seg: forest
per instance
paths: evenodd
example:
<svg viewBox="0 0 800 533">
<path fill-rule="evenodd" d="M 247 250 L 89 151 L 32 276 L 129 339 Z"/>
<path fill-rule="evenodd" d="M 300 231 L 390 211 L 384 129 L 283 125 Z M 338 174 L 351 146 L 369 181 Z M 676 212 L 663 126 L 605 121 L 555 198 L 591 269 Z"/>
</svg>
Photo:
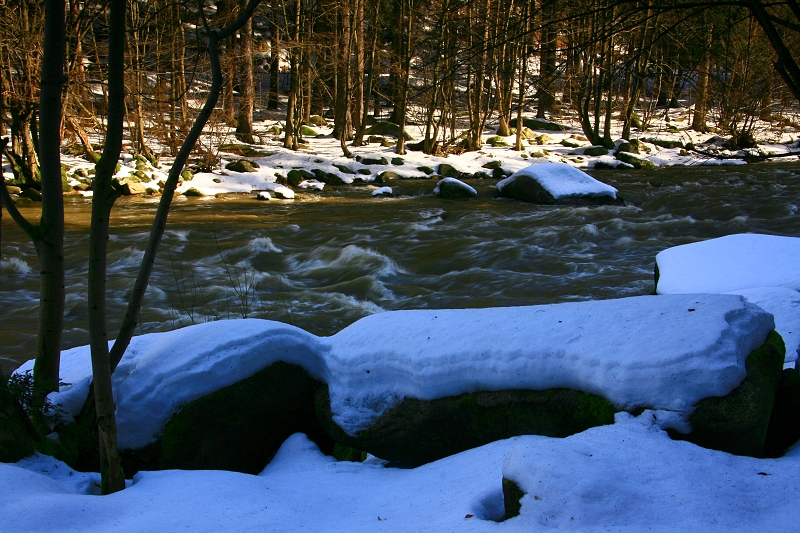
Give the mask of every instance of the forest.
<svg viewBox="0 0 800 533">
<path fill-rule="evenodd" d="M 253 128 L 254 118 L 282 120 L 285 147 L 298 149 L 301 126 L 318 114 L 334 120 L 334 133 L 347 156 L 347 143 L 362 145 L 366 129 L 376 116 L 404 128 L 411 123 L 424 127 L 424 139 L 407 148 L 401 135 L 396 152 L 414 148 L 431 154 L 480 149 L 486 121 L 499 123 L 498 134 L 509 135 L 523 111 L 534 111 L 537 117 L 557 119 L 566 112 L 577 116 L 586 139 L 597 145 L 612 146 L 611 123 L 621 123 L 623 139 L 634 129 L 646 131 L 650 122 L 669 106 L 693 105 L 692 129 L 703 132 L 713 128 L 739 148 L 753 147 L 757 121 L 793 123 L 788 111 L 800 97 L 800 76 L 796 51 L 800 49 L 800 9 L 797 2 L 649 0 L 533 1 L 501 0 L 299 0 L 278 2 L 263 0 L 241 29 L 220 42 L 220 65 L 227 82 L 209 124 L 234 127 L 239 141 L 254 143 L 260 133 Z M 132 1 L 126 11 L 124 107 L 128 150 L 149 160 L 176 155 L 212 83 L 204 22 L 220 27 L 232 21 L 247 3 L 242 0 L 188 2 Z M 11 139 L 5 155 L 11 159 L 16 180 L 29 186 L 38 183 L 39 96 L 44 32 L 44 3 L 31 0 L 1 0 L 0 12 L 8 25 L 0 45 L 0 135 Z M 96 141 L 109 108 L 107 1 L 66 1 L 66 54 L 62 135 L 70 152 L 96 159 Z M 194 149 L 194 163 L 201 168 L 214 167 L 216 149 L 201 141 Z"/>
</svg>

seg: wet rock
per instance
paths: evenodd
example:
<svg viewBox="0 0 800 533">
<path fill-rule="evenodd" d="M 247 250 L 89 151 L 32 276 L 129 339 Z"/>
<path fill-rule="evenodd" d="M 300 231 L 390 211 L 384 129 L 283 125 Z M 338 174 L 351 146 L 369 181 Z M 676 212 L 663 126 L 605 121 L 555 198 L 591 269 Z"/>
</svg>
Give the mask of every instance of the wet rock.
<svg viewBox="0 0 800 533">
<path fill-rule="evenodd" d="M 504 183 L 500 191 L 500 195 L 505 197 L 512 198 L 526 202 L 548 205 L 622 205 L 623 201 L 619 198 L 616 198 L 609 195 L 588 195 L 572 196 L 561 198 L 556 198 L 535 179 L 533 177 L 525 175 L 521 175 L 514 178 L 509 178 L 511 181 Z"/>
<path fill-rule="evenodd" d="M 286 179 L 286 183 L 290 186 L 295 188 L 303 181 L 315 179 L 315 174 L 303 169 L 291 169 L 287 174 Z"/>
<path fill-rule="evenodd" d="M 393 196 L 393 191 L 391 187 L 385 186 L 387 187 L 381 187 L 372 191 L 372 196 L 374 197 L 378 197 L 382 196 L 385 197 L 389 197 Z"/>
<path fill-rule="evenodd" d="M 283 199 L 294 199 L 295 195 L 294 191 L 288 188 L 283 186 L 279 186 L 272 191 L 276 198 Z"/>
<path fill-rule="evenodd" d="M 268 192 L 264 191 L 262 191 L 257 194 L 256 199 L 262 201 L 267 201 L 271 200 L 271 196 Z"/>
<path fill-rule="evenodd" d="M 437 172 L 439 176 L 454 178 L 458 179 L 462 177 L 462 173 L 456 169 L 451 165 L 443 163 L 438 166 Z"/>
<path fill-rule="evenodd" d="M 380 183 L 384 183 L 388 181 L 398 180 L 403 177 L 398 174 L 391 171 L 386 171 L 379 174 L 375 180 L 375 182 Z"/>
<path fill-rule="evenodd" d="M 476 190 L 470 186 L 454 178 L 445 178 L 437 183 L 434 193 L 442 198 L 451 199 L 469 198 L 476 197 L 478 195 Z"/>
<path fill-rule="evenodd" d="M 333 173 L 329 173 L 324 171 L 320 169 L 313 169 L 312 171 L 317 180 L 328 185 L 336 186 L 343 185 L 344 181 L 337 175 Z"/>
<path fill-rule="evenodd" d="M 201 197 L 205 196 L 205 194 L 199 190 L 195 188 L 190 188 L 184 192 L 184 196 L 191 197 Z"/>
</svg>

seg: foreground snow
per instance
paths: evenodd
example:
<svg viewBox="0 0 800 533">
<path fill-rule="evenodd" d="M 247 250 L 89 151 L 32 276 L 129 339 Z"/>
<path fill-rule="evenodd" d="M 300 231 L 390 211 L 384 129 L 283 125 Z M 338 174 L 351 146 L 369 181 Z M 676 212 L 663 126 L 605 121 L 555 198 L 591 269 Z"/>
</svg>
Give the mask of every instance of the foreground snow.
<svg viewBox="0 0 800 533">
<path fill-rule="evenodd" d="M 128 489 L 106 497 L 93 496 L 99 476 L 73 472 L 65 465 L 42 455 L 12 465 L 0 464 L 0 532 L 98 532 L 117 531 L 268 532 L 329 531 L 366 532 L 417 532 L 564 531 L 589 532 L 614 530 L 620 532 L 662 531 L 709 532 L 794 531 L 800 519 L 800 450 L 796 449 L 780 459 L 767 460 L 739 457 L 672 440 L 653 423 L 652 413 L 646 412 L 638 418 L 622 413 L 614 425 L 594 428 L 565 439 L 529 436 L 500 441 L 410 470 L 386 468 L 373 458 L 364 463 L 339 462 L 323 455 L 303 434 L 292 435 L 259 476 L 219 471 L 181 471 L 139 472 Z M 501 477 L 509 477 L 530 492 L 522 500 L 521 516 L 497 524 L 503 513 Z"/>
<path fill-rule="evenodd" d="M 672 425 L 682 430 L 681 416 L 688 414 L 696 402 L 708 396 L 725 396 L 746 377 L 745 358 L 762 343 L 774 326 L 772 315 L 734 295 L 672 295 L 506 308 L 398 311 L 373 314 L 358 321 L 330 338 L 318 337 L 288 324 L 256 319 L 210 322 L 173 331 L 135 337 L 113 376 L 120 449 L 140 448 L 157 439 L 170 416 L 184 404 L 241 380 L 279 360 L 297 364 L 328 385 L 335 422 L 350 435 L 359 432 L 404 397 L 428 400 L 482 390 L 569 388 L 599 394 L 623 410 L 644 406 L 671 412 Z M 89 349 L 85 345 L 62 353 L 62 381 L 72 384 L 50 398 L 71 413 L 78 412 L 86 397 L 91 377 Z"/>
</svg>

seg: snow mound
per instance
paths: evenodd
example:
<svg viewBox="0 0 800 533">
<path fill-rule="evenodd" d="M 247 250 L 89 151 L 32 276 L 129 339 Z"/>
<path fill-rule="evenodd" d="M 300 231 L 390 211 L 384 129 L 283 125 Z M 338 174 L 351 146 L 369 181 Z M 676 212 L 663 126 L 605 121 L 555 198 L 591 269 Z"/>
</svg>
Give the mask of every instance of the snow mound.
<svg viewBox="0 0 800 533">
<path fill-rule="evenodd" d="M 800 271 L 797 267 L 800 262 L 800 238 L 747 233 L 730 235 L 715 239 L 669 248 L 657 254 L 656 259 L 659 275 L 657 290 L 658 294 L 701 293 L 725 293 L 756 287 L 785 287 L 800 291 Z"/>
<path fill-rule="evenodd" d="M 509 177 L 501 181 L 497 185 L 498 190 L 502 191 L 503 187 L 520 176 L 527 176 L 534 179 L 556 199 L 578 196 L 609 196 L 616 199 L 617 189 L 599 181 L 582 171 L 569 165 L 561 163 L 540 163 L 531 165 L 516 172 Z"/>
<path fill-rule="evenodd" d="M 627 413 L 617 413 L 615 425 L 593 428 L 560 441 L 552 439 L 523 440 L 511 449 L 504 462 L 503 477 L 513 480 L 525 493 L 519 518 L 513 519 L 520 529 L 537 530 L 541 528 L 586 532 L 591 531 L 788 531 L 796 529 L 795 512 L 786 512 L 795 506 L 797 491 L 785 488 L 800 486 L 800 462 L 795 458 L 763 460 L 704 449 L 684 441 L 674 441 L 654 423 L 653 413 L 647 411 L 636 419 Z"/>
<path fill-rule="evenodd" d="M 726 395 L 745 379 L 745 358 L 762 343 L 774 325 L 772 315 L 736 295 L 670 295 L 507 308 L 399 311 L 380 313 L 363 318 L 332 337 L 320 338 L 293 326 L 266 320 L 251 319 L 211 322 L 172 331 L 135 337 L 113 376 L 120 449 L 140 448 L 155 440 L 172 414 L 184 404 L 237 382 L 280 360 L 302 366 L 315 378 L 328 383 L 334 420 L 350 435 L 364 429 L 404 397 L 428 400 L 477 391 L 516 389 L 540 390 L 561 387 L 585 391 L 605 397 L 620 408 L 644 407 L 669 410 L 684 416 L 700 398 Z M 62 353 L 62 380 L 72 384 L 50 398 L 71 413 L 77 413 L 86 397 L 92 373 L 88 347 L 79 347 Z M 19 371 L 32 367 L 29 361 Z"/>
</svg>

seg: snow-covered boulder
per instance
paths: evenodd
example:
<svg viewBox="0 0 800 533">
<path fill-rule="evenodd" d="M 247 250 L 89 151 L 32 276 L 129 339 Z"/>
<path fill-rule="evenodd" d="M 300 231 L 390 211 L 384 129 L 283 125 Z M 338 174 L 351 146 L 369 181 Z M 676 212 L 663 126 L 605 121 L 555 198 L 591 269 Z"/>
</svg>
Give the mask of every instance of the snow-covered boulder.
<svg viewBox="0 0 800 533">
<path fill-rule="evenodd" d="M 434 194 L 446 199 L 465 198 L 477 197 L 478 193 L 473 187 L 455 178 L 446 177 L 438 182 L 434 190 Z"/>
<path fill-rule="evenodd" d="M 391 187 L 385 186 L 384 187 L 380 187 L 372 191 L 371 195 L 375 197 L 384 196 L 393 196 L 393 190 Z"/>
<path fill-rule="evenodd" d="M 800 271 L 797 267 L 800 262 L 800 238 L 748 233 L 730 235 L 714 239 L 673 247 L 662 251 L 656 256 L 657 278 L 657 293 L 662 294 L 699 293 L 723 293 L 758 287 L 785 287 L 800 291 Z"/>
<path fill-rule="evenodd" d="M 595 179 L 584 172 L 567 164 L 559 163 L 538 163 L 522 169 L 496 184 L 501 196 L 513 198 L 528 202 L 543 204 L 592 205 L 621 204 L 622 200 L 618 198 L 616 189 Z"/>
<path fill-rule="evenodd" d="M 669 295 L 508 308 L 398 311 L 367 316 L 331 337 L 318 337 L 289 325 L 255 319 L 200 324 L 174 331 L 135 337 L 113 376 L 120 449 L 154 453 L 170 467 L 200 467 L 180 454 L 188 454 L 192 443 L 221 432 L 255 445 L 264 457 L 275 451 L 266 439 L 243 433 L 242 427 L 256 425 L 256 431 L 281 433 L 271 421 L 278 414 L 253 415 L 249 405 L 276 404 L 281 412 L 296 412 L 276 400 L 261 402 L 256 391 L 269 388 L 254 377 L 262 385 L 250 387 L 248 380 L 280 362 L 301 367 L 308 376 L 300 397 L 290 400 L 308 413 L 313 387 L 318 417 L 339 428 L 327 433 L 345 445 L 385 451 L 402 443 L 409 448 L 405 456 L 425 460 L 515 434 L 535 431 L 563 436 L 608 421 L 611 411 L 653 408 L 669 413 L 673 427 L 688 431 L 687 418 L 703 398 L 727 396 L 748 379 L 749 354 L 761 346 L 773 326 L 772 315 L 734 295 Z M 72 384 L 50 398 L 71 413 L 78 413 L 86 398 L 92 374 L 88 346 L 63 351 L 61 379 Z M 395 427 L 381 443 L 362 440 L 378 427 Z M 449 419 L 450 428 L 462 426 L 451 438 L 437 421 Z M 283 424 L 288 430 L 314 432 L 313 427 L 299 429 Z M 230 444 L 236 454 L 253 452 Z M 731 414 L 717 410 L 717 420 Z M 765 398 L 758 389 L 750 398 Z"/>
<path fill-rule="evenodd" d="M 800 262 L 800 238 L 758 234 L 735 234 L 715 239 L 673 247 L 660 252 L 656 257 L 656 290 L 658 294 L 702 293 L 727 293 L 743 295 L 747 300 L 758 305 L 775 316 L 776 329 L 782 336 L 786 344 L 786 366 L 794 366 L 800 346 L 800 272 L 797 267 Z"/>
<path fill-rule="evenodd" d="M 273 190 L 273 194 L 280 199 L 294 199 L 295 195 L 294 191 L 284 186 L 278 186 Z"/>
<path fill-rule="evenodd" d="M 263 201 L 267 201 L 271 200 L 271 195 L 266 191 L 261 191 L 256 196 L 257 200 Z"/>
</svg>

